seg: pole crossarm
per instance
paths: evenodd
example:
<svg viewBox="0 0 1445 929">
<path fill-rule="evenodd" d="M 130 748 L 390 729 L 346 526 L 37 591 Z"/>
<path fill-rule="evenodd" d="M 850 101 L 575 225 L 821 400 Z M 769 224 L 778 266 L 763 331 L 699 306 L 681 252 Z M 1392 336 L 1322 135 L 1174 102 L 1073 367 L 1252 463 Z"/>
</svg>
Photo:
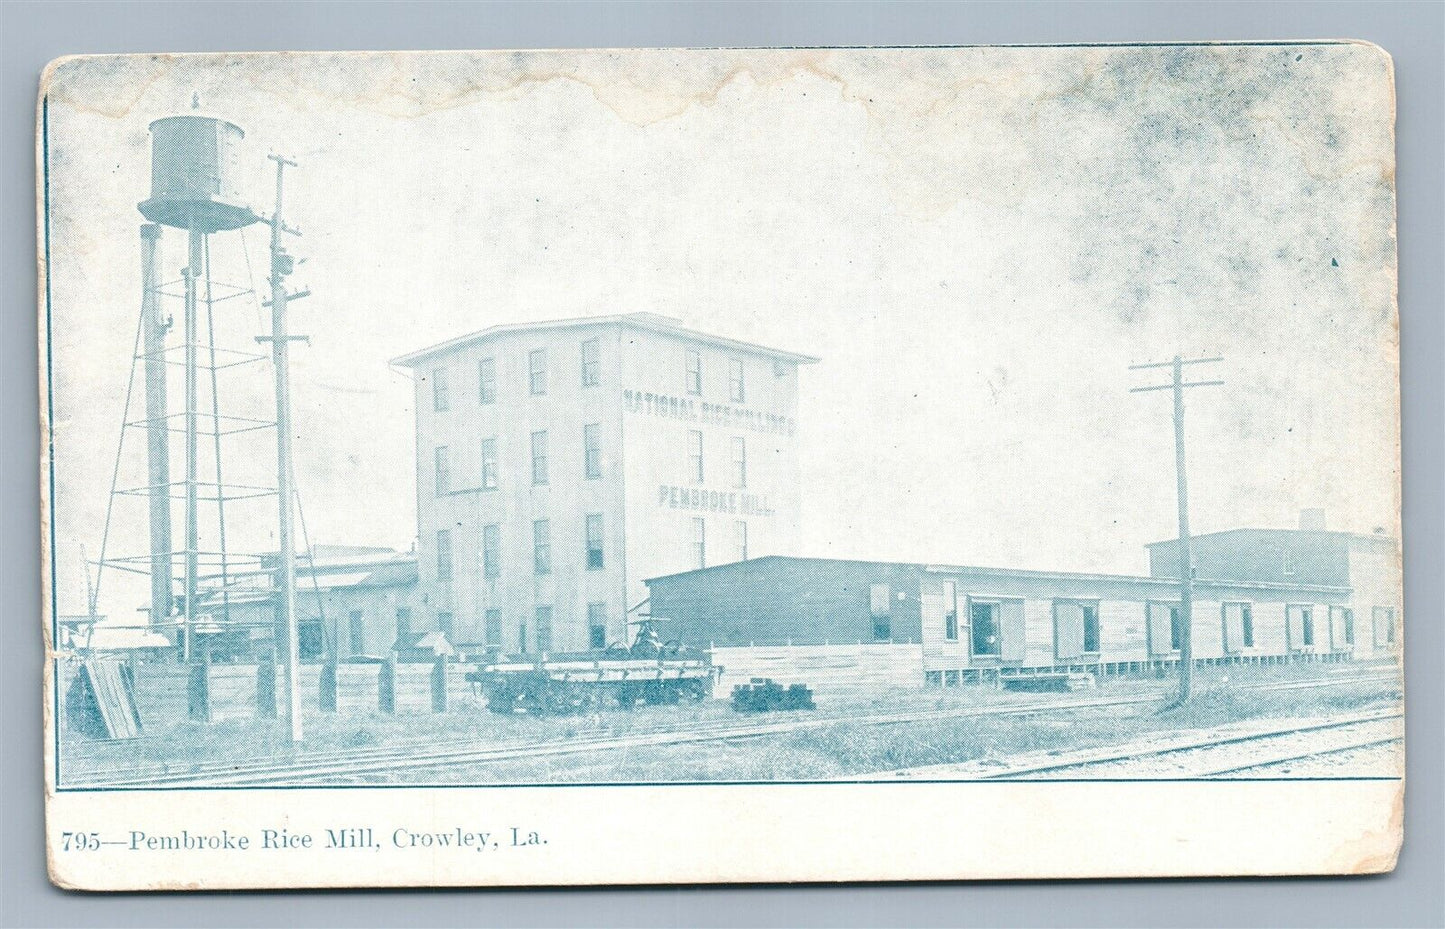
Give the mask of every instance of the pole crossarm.
<svg viewBox="0 0 1445 929">
<path fill-rule="evenodd" d="M 1183 706 L 1191 699 L 1193 684 L 1193 564 L 1189 516 L 1184 421 L 1184 395 L 1187 388 L 1223 386 L 1223 380 L 1185 382 L 1183 374 L 1186 365 L 1218 363 L 1223 361 L 1222 357 L 1187 359 L 1177 355 L 1171 361 L 1129 365 L 1129 370 L 1169 368 L 1172 375 L 1171 383 L 1133 388 L 1128 392 L 1137 393 L 1167 390 L 1172 392 L 1175 450 L 1179 559 L 1178 563 L 1180 603 L 1176 614 L 1171 616 L 1170 631 L 1171 645 L 1177 645 L 1179 656 L 1179 691 L 1173 707 Z M 1152 629 L 1152 617 L 1146 617 L 1146 625 Z"/>
</svg>

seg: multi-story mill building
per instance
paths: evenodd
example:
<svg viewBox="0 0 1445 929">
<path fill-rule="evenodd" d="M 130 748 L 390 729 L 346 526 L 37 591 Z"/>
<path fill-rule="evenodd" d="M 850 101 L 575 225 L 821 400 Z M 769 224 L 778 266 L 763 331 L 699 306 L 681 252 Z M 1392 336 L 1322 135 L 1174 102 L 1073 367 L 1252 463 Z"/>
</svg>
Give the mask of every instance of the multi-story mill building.
<svg viewBox="0 0 1445 929">
<path fill-rule="evenodd" d="M 414 373 L 416 406 L 419 622 L 432 622 L 455 643 L 494 646 L 508 652 L 574 651 L 627 641 L 627 622 L 646 611 L 646 578 L 794 550 L 798 536 L 800 483 L 797 449 L 798 368 L 817 358 L 689 330 L 676 321 L 650 312 L 491 327 L 394 360 Z"/>
</svg>

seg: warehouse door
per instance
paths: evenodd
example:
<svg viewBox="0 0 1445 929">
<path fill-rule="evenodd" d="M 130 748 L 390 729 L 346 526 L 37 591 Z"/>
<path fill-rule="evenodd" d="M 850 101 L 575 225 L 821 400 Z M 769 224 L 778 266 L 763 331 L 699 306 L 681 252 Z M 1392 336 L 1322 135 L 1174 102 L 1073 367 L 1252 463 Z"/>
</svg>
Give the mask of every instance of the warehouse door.
<svg viewBox="0 0 1445 929">
<path fill-rule="evenodd" d="M 1001 657 L 1004 662 L 1023 662 L 1025 655 L 1025 625 L 1024 602 L 1020 600 L 1005 600 L 1000 603 Z"/>
<path fill-rule="evenodd" d="M 1082 604 L 1057 600 L 1054 605 L 1054 626 L 1055 656 L 1058 661 L 1069 661 L 1080 657 L 1084 651 L 1084 608 Z"/>
<path fill-rule="evenodd" d="M 1178 650 L 1181 631 L 1180 610 L 1177 604 L 1152 601 L 1147 604 L 1147 637 L 1150 656 L 1167 656 Z"/>
</svg>

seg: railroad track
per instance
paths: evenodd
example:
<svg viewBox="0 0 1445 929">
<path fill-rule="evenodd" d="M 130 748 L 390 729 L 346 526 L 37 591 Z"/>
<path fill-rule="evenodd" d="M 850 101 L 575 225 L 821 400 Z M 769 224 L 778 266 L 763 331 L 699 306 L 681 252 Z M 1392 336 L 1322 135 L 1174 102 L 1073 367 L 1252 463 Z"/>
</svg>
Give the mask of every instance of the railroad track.
<svg viewBox="0 0 1445 929">
<path fill-rule="evenodd" d="M 766 722 L 726 722 L 683 728 L 674 724 L 624 732 L 605 731 L 553 741 L 519 740 L 480 746 L 473 740 L 311 753 L 291 758 L 193 764 L 177 770 L 162 766 L 140 768 L 67 782 L 66 787 L 143 789 L 154 788 L 275 786 L 303 784 L 321 781 L 354 783 L 389 773 L 619 749 L 756 738 L 825 728 L 845 722 L 852 725 L 879 725 L 1005 715 L 1035 715 L 1156 704 L 1158 693 L 1126 697 L 1064 701 L 1035 699 L 1016 703 L 898 713 L 796 717 Z M 1240 690 L 1277 691 L 1398 681 L 1397 674 L 1373 674 L 1350 678 L 1241 685 Z"/>
<path fill-rule="evenodd" d="M 1001 761 L 988 760 L 908 769 L 871 775 L 869 780 L 908 779 L 1009 780 L 1098 779 L 1190 779 L 1234 776 L 1291 762 L 1388 745 L 1403 739 L 1403 712 L 1388 710 L 1320 720 L 1281 722 L 1259 721 L 1108 746 L 1057 753 L 1038 753 Z"/>
</svg>

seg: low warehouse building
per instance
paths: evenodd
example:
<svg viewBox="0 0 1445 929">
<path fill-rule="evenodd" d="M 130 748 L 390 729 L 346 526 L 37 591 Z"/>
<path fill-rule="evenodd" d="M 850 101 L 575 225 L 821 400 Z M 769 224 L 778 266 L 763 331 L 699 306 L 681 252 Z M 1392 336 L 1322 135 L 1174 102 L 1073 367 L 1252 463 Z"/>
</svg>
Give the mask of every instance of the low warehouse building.
<svg viewBox="0 0 1445 929">
<path fill-rule="evenodd" d="M 902 643 L 920 647 L 922 681 L 953 684 L 995 671 L 1080 668 L 1116 673 L 1176 661 L 1183 628 L 1177 581 L 1168 577 L 1077 573 L 773 556 L 650 579 L 650 614 L 669 621 L 665 635 L 695 649 Z M 1355 616 L 1396 615 L 1388 583 L 1365 577 L 1337 577 L 1335 584 L 1300 581 L 1200 578 L 1195 579 L 1192 625 L 1193 654 L 1200 661 L 1334 660 L 1392 652 L 1394 635 L 1357 625 Z"/>
</svg>

